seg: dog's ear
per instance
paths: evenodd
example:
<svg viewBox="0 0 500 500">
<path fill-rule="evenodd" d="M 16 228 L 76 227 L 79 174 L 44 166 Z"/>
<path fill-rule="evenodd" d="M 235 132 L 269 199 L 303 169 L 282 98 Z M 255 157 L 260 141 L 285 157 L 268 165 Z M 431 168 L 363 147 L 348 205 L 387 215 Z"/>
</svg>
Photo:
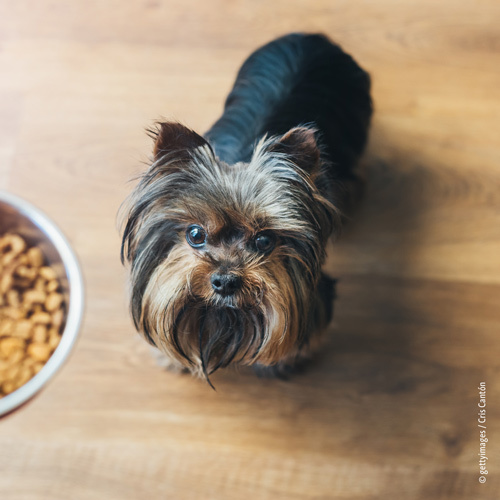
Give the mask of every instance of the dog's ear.
<svg viewBox="0 0 500 500">
<path fill-rule="evenodd" d="M 150 135 L 154 138 L 155 142 L 153 152 L 155 160 L 168 153 L 174 151 L 182 156 L 183 152 L 189 154 L 189 152 L 198 148 L 209 144 L 204 138 L 192 130 L 179 123 L 173 122 L 162 122 L 157 124 L 157 129 L 149 131 Z"/>
<path fill-rule="evenodd" d="M 311 174 L 320 166 L 320 151 L 316 139 L 316 131 L 314 128 L 302 127 L 295 127 L 290 130 L 269 145 L 268 152 L 276 152 L 285 154 L 302 169 Z"/>
</svg>

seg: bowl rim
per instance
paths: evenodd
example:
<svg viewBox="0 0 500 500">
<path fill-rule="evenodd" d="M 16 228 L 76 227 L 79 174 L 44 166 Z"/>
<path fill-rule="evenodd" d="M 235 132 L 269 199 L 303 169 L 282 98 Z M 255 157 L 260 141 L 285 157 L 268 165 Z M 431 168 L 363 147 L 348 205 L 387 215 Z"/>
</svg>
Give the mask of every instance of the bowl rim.
<svg viewBox="0 0 500 500">
<path fill-rule="evenodd" d="M 64 364 L 73 348 L 80 331 L 84 306 L 84 286 L 81 268 L 74 251 L 66 238 L 61 231 L 49 217 L 39 209 L 29 202 L 4 190 L 0 190 L 0 201 L 7 203 L 15 209 L 23 216 L 27 218 L 51 241 L 60 257 L 66 273 L 69 287 L 69 305 L 66 317 L 66 322 L 59 345 L 38 374 L 13 392 L 0 399 L 0 417 L 14 410 L 36 395 L 52 378 Z"/>
</svg>

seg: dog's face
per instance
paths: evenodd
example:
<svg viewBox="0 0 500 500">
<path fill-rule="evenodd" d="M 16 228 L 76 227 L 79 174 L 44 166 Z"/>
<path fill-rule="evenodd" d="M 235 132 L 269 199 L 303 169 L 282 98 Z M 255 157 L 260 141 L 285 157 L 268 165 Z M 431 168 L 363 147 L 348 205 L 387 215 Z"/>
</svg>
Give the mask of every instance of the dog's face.
<svg viewBox="0 0 500 500">
<path fill-rule="evenodd" d="M 162 123 L 155 134 L 156 140 L 153 163 L 133 192 L 124 208 L 125 223 L 122 246 L 122 258 L 131 264 L 131 311 L 137 329 L 154 345 L 198 374 L 208 374 L 231 363 L 271 365 L 293 354 L 307 340 L 311 303 L 325 253 L 325 243 L 338 223 L 338 213 L 326 194 L 327 185 L 313 131 L 304 127 L 293 129 L 282 137 L 265 140 L 258 144 L 250 163 L 229 165 L 218 160 L 206 140 L 180 124 Z"/>
</svg>

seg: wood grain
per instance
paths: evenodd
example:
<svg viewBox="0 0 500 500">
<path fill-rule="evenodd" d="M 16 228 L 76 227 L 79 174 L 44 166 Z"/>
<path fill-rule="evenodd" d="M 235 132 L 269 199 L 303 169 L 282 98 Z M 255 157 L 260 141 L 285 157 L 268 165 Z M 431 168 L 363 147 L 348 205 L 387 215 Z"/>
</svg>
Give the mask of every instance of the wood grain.
<svg viewBox="0 0 500 500">
<path fill-rule="evenodd" d="M 82 261 L 88 294 L 83 334 L 72 358 L 50 386 L 29 405 L 0 422 L 0 498 L 7 500 L 44 499 L 317 499 L 495 500 L 500 489 L 500 377 L 500 123 L 500 4 L 494 0 L 433 2 L 295 1 L 117 1 L 0 1 L 0 186 L 30 200 L 48 213 L 67 234 Z M 336 314 L 327 346 L 312 366 L 290 382 L 256 379 L 248 370 L 220 372 L 214 376 L 217 393 L 201 381 L 162 372 L 132 328 L 126 307 L 124 270 L 120 267 L 116 211 L 132 185 L 128 181 L 144 167 L 151 145 L 143 130 L 159 117 L 175 118 L 203 133 L 219 115 L 238 66 L 253 49 L 277 35 L 296 30 L 323 31 L 343 45 L 372 75 L 376 111 L 369 148 L 363 163 L 366 183 L 364 196 L 339 242 L 332 246 L 326 269 L 340 280 Z M 478 484 L 477 385 L 487 383 L 489 475 L 486 484 Z"/>
</svg>

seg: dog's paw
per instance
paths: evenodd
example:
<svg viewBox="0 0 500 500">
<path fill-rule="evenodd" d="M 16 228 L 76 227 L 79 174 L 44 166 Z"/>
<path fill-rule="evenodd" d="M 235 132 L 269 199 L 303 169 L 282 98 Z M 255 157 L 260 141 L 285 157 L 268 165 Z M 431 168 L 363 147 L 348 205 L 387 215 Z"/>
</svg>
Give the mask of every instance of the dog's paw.
<svg viewBox="0 0 500 500">
<path fill-rule="evenodd" d="M 311 354 L 303 354 L 294 358 L 286 360 L 273 365 L 267 366 L 259 364 L 254 364 L 252 368 L 255 374 L 260 378 L 276 378 L 282 380 L 288 380 L 294 376 L 304 373 L 310 366 L 313 361 Z"/>
<path fill-rule="evenodd" d="M 187 368 L 177 361 L 168 356 L 157 348 L 151 346 L 150 350 L 151 354 L 155 360 L 157 365 L 158 366 L 173 373 L 189 373 L 188 367 Z"/>
<path fill-rule="evenodd" d="M 282 380 L 289 380 L 293 375 L 297 374 L 300 370 L 300 366 L 284 363 L 278 363 L 274 365 L 268 366 L 257 364 L 252 367 L 256 375 L 260 378 L 276 378 Z"/>
</svg>

